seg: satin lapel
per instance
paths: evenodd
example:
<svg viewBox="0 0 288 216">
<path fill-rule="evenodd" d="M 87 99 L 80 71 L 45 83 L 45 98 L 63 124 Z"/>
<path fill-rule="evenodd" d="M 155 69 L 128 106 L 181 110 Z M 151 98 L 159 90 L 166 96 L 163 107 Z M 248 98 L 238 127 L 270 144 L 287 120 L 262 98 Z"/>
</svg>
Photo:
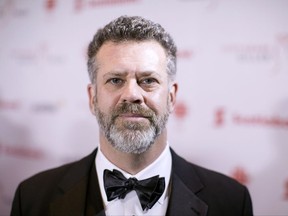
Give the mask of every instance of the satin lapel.
<svg viewBox="0 0 288 216">
<path fill-rule="evenodd" d="M 102 198 L 99 186 L 98 179 L 96 171 L 95 163 L 94 162 L 90 173 L 90 175 L 88 188 L 87 195 L 86 208 L 86 212 L 85 216 L 105 216 L 105 213 Z"/>
<path fill-rule="evenodd" d="M 87 178 L 86 179 L 84 178 L 70 189 L 70 190 L 67 191 L 50 205 L 50 209 L 51 213 L 52 216 L 61 216 L 65 215 L 74 216 L 82 216 L 84 212 L 86 196 Z"/>
<path fill-rule="evenodd" d="M 193 165 L 181 158 L 171 149 L 172 156 L 172 160 L 171 191 L 170 197 L 169 204 L 166 215 L 170 216 L 179 215 L 203 216 L 207 216 L 208 206 L 204 201 L 197 197 L 197 193 L 203 189 L 204 189 L 204 186 L 199 178 L 197 174 L 194 170 Z"/>
<path fill-rule="evenodd" d="M 100 192 L 98 188 L 98 182 L 94 163 L 97 150 L 97 148 L 94 152 L 85 158 L 71 166 L 70 170 L 64 175 L 62 180 L 59 185 L 59 193 L 57 198 L 50 204 L 50 208 L 51 216 L 61 216 L 65 215 L 74 216 L 86 216 L 91 215 L 104 216 L 102 200 Z"/>
<path fill-rule="evenodd" d="M 184 216 L 206 216 L 208 208 L 207 204 L 205 203 L 201 200 L 190 190 L 187 187 L 176 174 L 172 174 L 172 182 L 171 191 L 168 210 L 166 215 L 169 216 L 179 215 Z"/>
</svg>

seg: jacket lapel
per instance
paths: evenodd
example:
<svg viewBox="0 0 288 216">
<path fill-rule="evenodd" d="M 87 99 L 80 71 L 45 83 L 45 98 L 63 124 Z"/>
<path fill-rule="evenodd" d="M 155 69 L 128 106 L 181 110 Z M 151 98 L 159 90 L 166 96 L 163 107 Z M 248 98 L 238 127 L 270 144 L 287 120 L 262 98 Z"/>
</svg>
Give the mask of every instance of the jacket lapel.
<svg viewBox="0 0 288 216">
<path fill-rule="evenodd" d="M 86 211 L 85 216 L 105 216 L 105 213 L 102 198 L 99 186 L 98 178 L 97 177 L 95 163 L 93 163 L 92 169 L 90 173 L 90 178 L 88 186 L 87 196 L 86 207 Z"/>
<path fill-rule="evenodd" d="M 167 210 L 167 216 L 180 215 L 203 216 L 207 216 L 208 206 L 205 202 L 198 198 L 196 194 L 204 188 L 204 186 L 201 182 L 193 168 L 192 165 L 181 158 L 171 149 L 172 157 L 172 166 L 171 187 L 171 191 L 170 195 L 169 206 Z"/>
<path fill-rule="evenodd" d="M 65 215 L 74 216 L 105 216 L 105 212 L 103 207 L 101 194 L 98 185 L 98 180 L 95 167 L 95 159 L 97 148 L 93 153 L 71 166 L 70 170 L 66 174 L 61 181 L 58 186 L 59 190 L 59 194 L 55 200 L 50 204 L 50 208 L 51 216 L 61 216 Z"/>
<path fill-rule="evenodd" d="M 67 191 L 63 191 L 63 194 L 57 199 L 55 201 L 51 203 L 50 207 L 50 211 L 52 216 L 61 216 L 65 215 L 76 216 L 82 216 L 84 211 L 85 206 L 87 181 L 85 178 L 81 180 Z"/>
<path fill-rule="evenodd" d="M 63 178 L 59 185 L 59 192 L 56 199 L 50 204 L 50 208 L 51 216 L 61 216 L 65 215 L 74 216 L 105 216 L 105 213 L 102 201 L 101 193 L 99 187 L 95 166 L 95 159 L 97 148 L 93 153 L 80 161 L 75 163 Z M 177 215 L 206 216 L 208 208 L 207 204 L 197 197 L 197 193 L 204 187 L 193 168 L 193 166 L 181 158 L 171 149 L 172 155 L 172 163 L 171 190 L 169 205 L 166 215 L 170 216 Z"/>
</svg>

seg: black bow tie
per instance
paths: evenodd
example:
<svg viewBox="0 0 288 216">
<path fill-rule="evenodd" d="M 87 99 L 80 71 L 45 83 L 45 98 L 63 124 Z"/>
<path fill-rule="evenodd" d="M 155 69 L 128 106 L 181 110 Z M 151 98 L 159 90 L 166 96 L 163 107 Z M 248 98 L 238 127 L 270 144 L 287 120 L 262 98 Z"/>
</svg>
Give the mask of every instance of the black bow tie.
<svg viewBox="0 0 288 216">
<path fill-rule="evenodd" d="M 135 190 L 140 201 L 143 211 L 146 209 L 151 209 L 155 203 L 156 203 L 163 193 L 165 188 L 165 181 L 164 177 L 159 178 L 159 176 L 155 176 L 147 179 L 141 180 L 140 181 L 135 178 L 131 178 L 127 179 L 120 171 L 114 169 L 112 172 L 106 169 L 104 171 L 104 187 L 107 195 L 108 201 L 114 200 L 115 198 L 124 199 L 127 194 L 133 190 Z"/>
</svg>

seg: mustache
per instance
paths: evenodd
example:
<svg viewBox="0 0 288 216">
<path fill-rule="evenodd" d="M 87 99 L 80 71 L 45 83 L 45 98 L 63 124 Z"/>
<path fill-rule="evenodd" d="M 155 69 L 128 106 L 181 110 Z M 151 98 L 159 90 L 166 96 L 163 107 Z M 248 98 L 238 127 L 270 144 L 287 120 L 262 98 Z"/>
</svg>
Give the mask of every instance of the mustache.
<svg viewBox="0 0 288 216">
<path fill-rule="evenodd" d="M 145 108 L 139 104 L 125 103 L 121 103 L 114 111 L 113 109 L 112 119 L 114 119 L 118 117 L 119 115 L 124 114 L 135 114 L 143 116 L 143 117 L 151 119 L 154 118 L 155 114 L 155 112 L 150 109 Z"/>
</svg>

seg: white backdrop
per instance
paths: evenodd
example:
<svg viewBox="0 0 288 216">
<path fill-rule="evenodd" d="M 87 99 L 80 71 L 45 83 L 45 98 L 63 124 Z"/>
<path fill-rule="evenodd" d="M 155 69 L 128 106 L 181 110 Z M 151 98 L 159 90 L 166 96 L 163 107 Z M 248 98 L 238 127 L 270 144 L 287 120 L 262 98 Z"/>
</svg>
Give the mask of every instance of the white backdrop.
<svg viewBox="0 0 288 216">
<path fill-rule="evenodd" d="M 288 14 L 288 0 L 115 0 L 75 0 L 71 1 L 49 0 L 0 0 L 0 215 L 9 215 L 14 192 L 20 181 L 38 172 L 82 157 L 89 153 L 98 145 L 98 128 L 95 118 L 89 113 L 86 87 L 88 80 L 86 65 L 86 48 L 97 29 L 120 15 L 140 15 L 160 23 L 169 31 L 176 41 L 179 50 L 178 73 L 179 90 L 177 108 L 169 122 L 169 141 L 174 150 L 190 161 L 231 176 L 247 186 L 252 194 L 255 215 L 288 215 Z"/>
</svg>

